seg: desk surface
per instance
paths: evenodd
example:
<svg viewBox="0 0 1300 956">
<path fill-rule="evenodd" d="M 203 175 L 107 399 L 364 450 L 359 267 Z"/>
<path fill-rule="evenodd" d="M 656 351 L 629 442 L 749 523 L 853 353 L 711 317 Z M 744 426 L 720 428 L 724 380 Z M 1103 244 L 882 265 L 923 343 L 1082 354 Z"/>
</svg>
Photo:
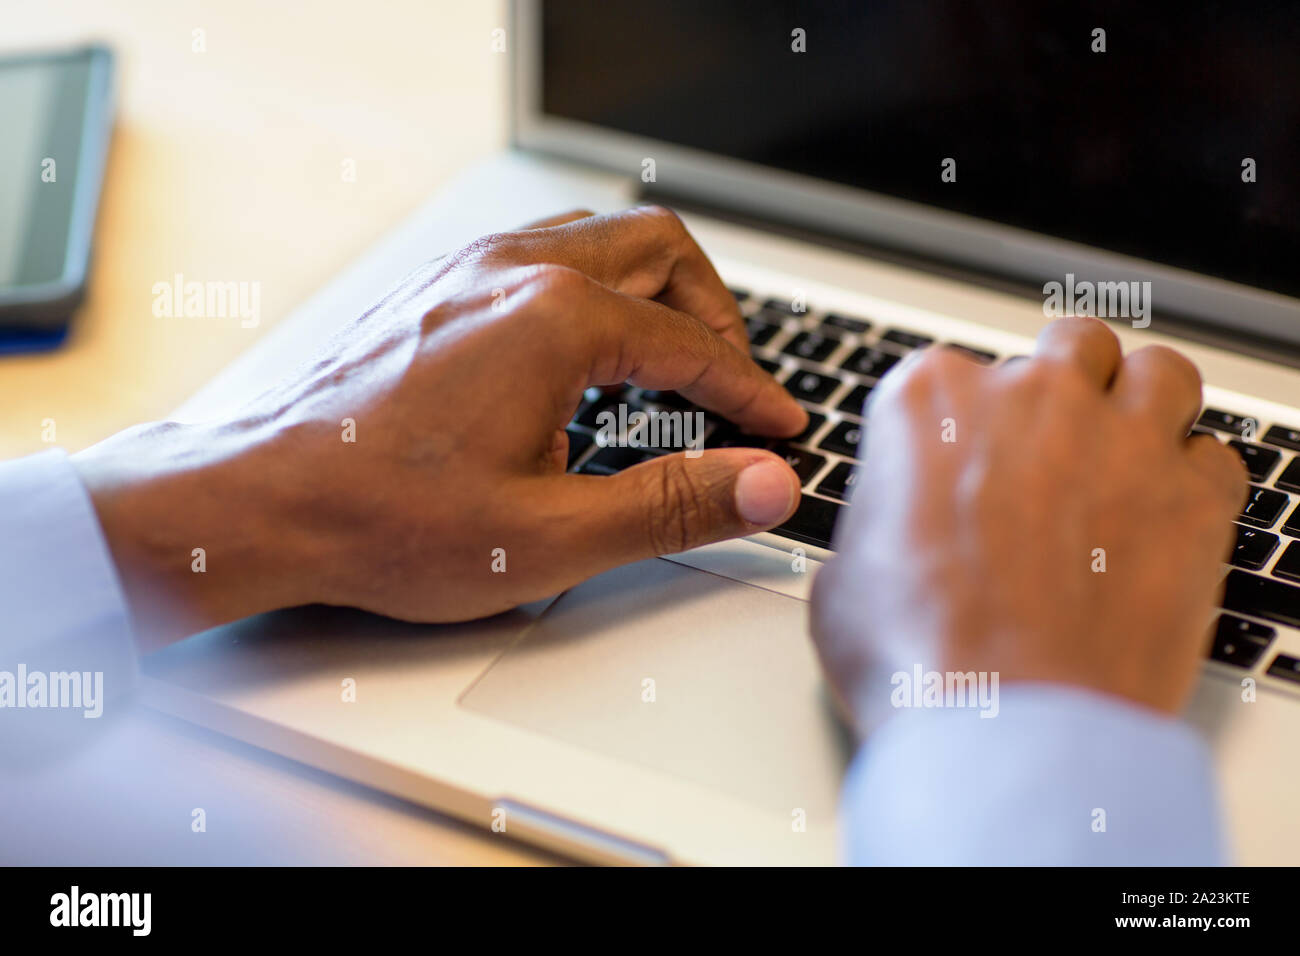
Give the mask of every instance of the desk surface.
<svg viewBox="0 0 1300 956">
<path fill-rule="evenodd" d="M 491 30 L 505 25 L 504 3 L 448 0 L 385 0 L 362 6 L 337 0 L 288 5 L 239 0 L 45 0 L 7 8 L 0 50 L 51 47 L 94 39 L 109 43 L 119 55 L 118 115 L 99 218 L 91 286 L 69 345 L 48 355 L 0 357 L 0 459 L 41 450 L 44 419 L 54 419 L 57 445 L 76 451 L 136 422 L 161 418 L 459 170 L 505 145 L 507 57 L 491 50 Z M 294 862 L 469 864 L 542 862 L 548 858 L 518 844 L 143 709 L 125 716 L 93 754 L 9 777 L 0 787 L 6 807 L 28 806 L 34 825 L 0 852 L 1 863 Z M 261 322 L 251 330 L 232 320 L 155 318 L 152 287 L 178 274 L 195 280 L 261 283 Z M 208 833 L 192 833 L 191 811 L 207 810 Z"/>
</svg>

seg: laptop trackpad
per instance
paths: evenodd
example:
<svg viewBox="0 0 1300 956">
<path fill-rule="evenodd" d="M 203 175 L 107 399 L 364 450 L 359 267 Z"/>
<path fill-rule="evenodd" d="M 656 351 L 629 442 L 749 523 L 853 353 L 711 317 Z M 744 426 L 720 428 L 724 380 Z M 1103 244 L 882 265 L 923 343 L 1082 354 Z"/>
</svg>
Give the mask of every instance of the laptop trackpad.
<svg viewBox="0 0 1300 956">
<path fill-rule="evenodd" d="M 563 594 L 460 700 L 463 706 L 533 731 L 691 781 L 787 816 L 795 807 L 831 815 L 847 754 L 843 738 L 828 705 L 807 629 L 807 605 L 795 599 L 661 559 L 653 559 L 603 574 Z"/>
</svg>

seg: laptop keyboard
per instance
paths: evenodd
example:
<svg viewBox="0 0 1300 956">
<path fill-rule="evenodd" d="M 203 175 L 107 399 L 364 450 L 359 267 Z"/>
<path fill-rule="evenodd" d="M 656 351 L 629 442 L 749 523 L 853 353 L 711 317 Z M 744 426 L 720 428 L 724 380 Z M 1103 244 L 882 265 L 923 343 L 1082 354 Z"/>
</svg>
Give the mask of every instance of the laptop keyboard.
<svg viewBox="0 0 1300 956">
<path fill-rule="evenodd" d="M 803 434 L 785 441 L 745 434 L 735 426 L 705 411 L 704 448 L 749 447 L 769 449 L 782 456 L 801 479 L 803 496 L 794 516 L 771 532 L 792 542 L 832 551 L 833 530 L 852 494 L 862 434 L 862 409 L 873 388 L 908 352 L 937 341 L 923 333 L 837 312 L 797 311 L 788 300 L 756 297 L 744 290 L 732 289 L 746 319 L 754 360 L 778 379 L 809 412 L 810 424 Z M 1237 539 L 1210 650 L 1211 659 L 1236 668 L 1256 668 L 1277 640 L 1277 625 L 1300 629 L 1300 428 L 1277 422 L 1268 425 L 1228 410 L 1205 408 L 1193 429 L 1226 441 L 1241 456 L 1251 474 L 1251 492 L 1236 525 Z M 591 390 L 568 427 L 570 472 L 608 476 L 678 448 L 602 447 L 595 439 L 599 412 L 626 404 L 631 411 L 699 411 L 679 394 L 628 388 L 612 395 Z M 1264 673 L 1300 690 L 1300 658 L 1276 653 Z M 996 353 L 960 342 L 942 342 L 981 363 L 994 364 L 1002 358 Z"/>
</svg>

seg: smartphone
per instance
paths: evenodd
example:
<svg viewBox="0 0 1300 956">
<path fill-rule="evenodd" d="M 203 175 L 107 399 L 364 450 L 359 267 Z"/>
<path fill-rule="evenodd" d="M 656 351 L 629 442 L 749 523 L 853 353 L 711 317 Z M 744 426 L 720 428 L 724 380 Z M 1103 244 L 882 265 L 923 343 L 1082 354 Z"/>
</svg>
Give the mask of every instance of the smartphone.
<svg viewBox="0 0 1300 956">
<path fill-rule="evenodd" d="M 109 50 L 97 45 L 59 51 L 0 58 L 0 213 L 0 352 L 52 347 L 64 339 L 75 308 L 83 298 L 89 270 L 92 237 L 112 123 L 113 56 Z"/>
</svg>

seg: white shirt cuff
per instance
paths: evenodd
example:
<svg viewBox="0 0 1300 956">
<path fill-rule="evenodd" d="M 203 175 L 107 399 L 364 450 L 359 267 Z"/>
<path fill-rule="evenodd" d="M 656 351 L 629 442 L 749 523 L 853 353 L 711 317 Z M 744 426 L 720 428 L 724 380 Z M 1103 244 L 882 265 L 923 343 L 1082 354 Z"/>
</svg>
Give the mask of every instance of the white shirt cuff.
<svg viewBox="0 0 1300 956">
<path fill-rule="evenodd" d="M 128 605 L 90 497 L 66 453 L 58 449 L 0 464 L 0 661 L 0 746 L 35 752 L 66 743 L 67 734 L 80 735 L 91 728 L 86 718 L 104 715 L 112 704 L 127 697 L 136 677 L 136 656 Z"/>
<path fill-rule="evenodd" d="M 997 716 L 983 720 L 975 709 L 938 708 L 900 711 L 867 740 L 851 767 L 843 791 L 843 850 L 847 863 L 876 865 L 954 864 L 959 865 L 1220 865 L 1224 857 L 1210 755 L 1205 744 L 1186 723 L 1102 694 L 1057 685 L 1023 684 L 1002 688 Z"/>
</svg>

